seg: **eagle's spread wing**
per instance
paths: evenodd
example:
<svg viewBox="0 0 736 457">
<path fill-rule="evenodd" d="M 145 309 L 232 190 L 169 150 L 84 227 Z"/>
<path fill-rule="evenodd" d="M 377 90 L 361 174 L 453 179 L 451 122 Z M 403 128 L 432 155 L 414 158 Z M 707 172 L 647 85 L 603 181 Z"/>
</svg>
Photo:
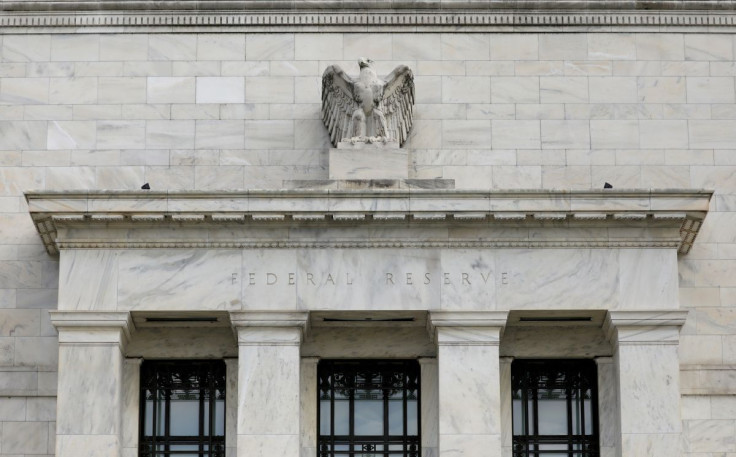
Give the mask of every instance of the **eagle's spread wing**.
<svg viewBox="0 0 736 457">
<path fill-rule="evenodd" d="M 331 143 L 336 147 L 339 141 L 348 136 L 348 130 L 352 114 L 358 106 L 354 99 L 353 92 L 353 87 L 356 82 L 337 65 L 333 65 L 326 68 L 322 80 L 322 118 L 330 137 Z"/>
<path fill-rule="evenodd" d="M 390 138 L 397 140 L 402 147 L 408 137 L 412 124 L 413 117 L 414 89 L 413 73 L 410 68 L 404 65 L 400 65 L 393 70 L 385 79 L 385 84 L 380 109 L 385 115 L 388 132 L 387 133 Z"/>
</svg>

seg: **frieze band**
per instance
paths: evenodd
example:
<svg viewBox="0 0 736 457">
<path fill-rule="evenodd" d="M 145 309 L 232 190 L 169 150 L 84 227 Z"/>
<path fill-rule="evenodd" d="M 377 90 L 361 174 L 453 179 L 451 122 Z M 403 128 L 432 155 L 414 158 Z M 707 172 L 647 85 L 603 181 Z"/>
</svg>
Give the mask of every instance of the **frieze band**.
<svg viewBox="0 0 736 457">
<path fill-rule="evenodd" d="M 356 27 L 380 27 L 382 31 L 450 31 L 460 26 L 469 31 L 496 31 L 521 27 L 529 31 L 553 29 L 575 29 L 580 28 L 609 30 L 613 26 L 645 31 L 650 30 L 696 28 L 702 32 L 722 33 L 736 24 L 736 11 L 644 12 L 632 11 L 580 12 L 488 12 L 474 11 L 452 12 L 439 11 L 435 12 L 330 12 L 326 13 L 278 12 L 259 13 L 239 12 L 184 11 L 175 13 L 154 11 L 84 11 L 72 12 L 49 10 L 15 10 L 5 6 L 0 13 L 0 25 L 6 33 L 16 33 L 15 28 L 37 29 L 49 32 L 67 33 L 69 27 L 95 27 L 97 32 L 117 32 L 120 27 L 125 27 L 127 32 L 159 30 L 170 30 L 180 27 L 198 31 L 219 30 L 225 27 L 233 31 L 249 31 L 253 32 L 283 30 L 314 31 L 356 31 Z"/>
</svg>

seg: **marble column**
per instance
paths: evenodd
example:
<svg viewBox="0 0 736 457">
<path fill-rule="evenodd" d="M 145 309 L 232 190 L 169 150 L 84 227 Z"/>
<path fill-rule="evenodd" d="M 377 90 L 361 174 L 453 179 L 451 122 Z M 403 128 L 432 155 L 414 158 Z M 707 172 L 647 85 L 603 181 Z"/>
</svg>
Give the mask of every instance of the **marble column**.
<svg viewBox="0 0 736 457">
<path fill-rule="evenodd" d="M 687 311 L 609 311 L 604 327 L 614 348 L 613 367 L 618 408 L 614 415 L 618 431 L 615 455 L 622 457 L 678 457 L 681 452 L 680 447 L 681 429 L 678 346 L 680 327 L 685 323 Z"/>
<path fill-rule="evenodd" d="M 300 371 L 301 383 L 301 424 L 300 428 L 301 432 L 301 452 L 300 457 L 315 457 L 317 454 L 317 443 L 318 423 L 317 419 L 318 375 L 318 369 L 319 357 L 305 357 L 301 359 L 301 367 Z"/>
<path fill-rule="evenodd" d="M 438 366 L 437 359 L 433 357 L 422 357 L 418 359 L 421 371 L 421 448 L 423 457 L 436 457 L 438 453 Z"/>
<path fill-rule="evenodd" d="M 513 449 L 513 436 L 512 383 L 511 368 L 514 357 L 500 357 L 500 402 L 501 424 L 502 453 L 503 457 L 511 457 Z"/>
<path fill-rule="evenodd" d="M 138 456 L 139 450 L 139 419 L 140 397 L 140 369 L 143 359 L 141 358 L 125 358 L 123 368 L 123 400 L 122 419 L 122 457 L 134 457 Z"/>
<path fill-rule="evenodd" d="M 237 414 L 238 408 L 238 359 L 234 358 L 225 358 L 226 370 L 226 418 L 225 422 L 226 426 L 225 434 L 226 440 L 226 457 L 237 457 L 237 422 L 238 418 Z"/>
<path fill-rule="evenodd" d="M 231 321 L 236 333 L 239 348 L 238 369 L 237 455 L 253 457 L 298 456 L 300 452 L 300 347 L 308 321 L 306 312 L 252 312 L 231 312 Z"/>
<path fill-rule="evenodd" d="M 617 396 L 616 390 L 617 386 L 617 377 L 613 357 L 595 357 L 597 368 L 598 398 L 599 445 L 600 449 L 600 457 L 616 457 L 616 453 L 617 437 L 619 436 L 618 425 L 621 421 L 618 417 Z"/>
<path fill-rule="evenodd" d="M 438 349 L 439 425 L 439 457 L 500 457 L 502 453 L 501 425 L 499 348 L 500 338 L 507 319 L 507 312 L 461 312 L 439 311 L 430 313 L 430 322 Z"/>
<path fill-rule="evenodd" d="M 121 457 L 123 437 L 122 415 L 124 408 L 124 368 L 124 350 L 133 327 L 129 312 L 90 312 L 50 311 L 51 320 L 59 334 L 59 353 L 56 440 L 56 457 Z"/>
</svg>

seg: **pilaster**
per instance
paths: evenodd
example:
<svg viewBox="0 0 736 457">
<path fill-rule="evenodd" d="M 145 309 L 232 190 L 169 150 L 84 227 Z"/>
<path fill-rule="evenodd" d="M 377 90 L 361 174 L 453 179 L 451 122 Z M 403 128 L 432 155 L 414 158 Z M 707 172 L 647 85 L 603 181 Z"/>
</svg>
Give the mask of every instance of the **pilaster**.
<svg viewBox="0 0 736 457">
<path fill-rule="evenodd" d="M 56 457 L 120 457 L 122 453 L 123 437 L 122 414 L 124 410 L 124 349 L 134 328 L 128 312 L 82 312 L 50 311 L 51 321 L 59 332 L 59 358 L 58 379 Z"/>
<path fill-rule="evenodd" d="M 300 374 L 301 384 L 300 392 L 301 394 L 301 424 L 300 428 L 301 438 L 301 450 L 300 457 L 316 457 L 317 453 L 317 437 L 319 424 L 317 420 L 318 376 L 318 369 L 319 357 L 302 357 L 301 362 Z"/>
<path fill-rule="evenodd" d="M 140 379 L 140 370 L 143 358 L 125 358 L 123 366 L 123 386 L 122 439 L 122 457 L 136 457 L 139 452 L 139 437 Z"/>
<path fill-rule="evenodd" d="M 610 311 L 603 327 L 614 347 L 613 366 L 616 393 L 618 397 L 618 411 L 614 416 L 619 430 L 616 455 L 622 457 L 676 457 L 680 455 L 680 442 L 681 428 L 678 345 L 680 328 L 685 322 L 687 311 Z M 599 369 L 604 367 L 599 362 Z"/>
<path fill-rule="evenodd" d="M 439 457 L 462 456 L 500 457 L 502 450 L 499 345 L 501 335 L 507 319 L 507 312 L 451 312 L 439 311 L 430 313 L 430 328 L 438 347 L 439 422 Z"/>
<path fill-rule="evenodd" d="M 618 429 L 620 424 L 619 410 L 617 402 L 617 383 L 616 368 L 613 357 L 596 357 L 598 390 L 598 411 L 600 457 L 615 457 L 617 449 L 617 438 L 620 434 Z"/>
<path fill-rule="evenodd" d="M 436 457 L 439 451 L 438 424 L 439 413 L 438 410 L 438 363 L 436 358 L 430 357 L 422 357 L 418 359 L 420 365 L 421 375 L 421 448 L 423 457 Z"/>
<path fill-rule="evenodd" d="M 226 426 L 226 457 L 237 457 L 237 431 L 238 409 L 238 379 L 239 371 L 237 358 L 225 358 L 226 370 L 226 418 L 225 422 Z"/>
<path fill-rule="evenodd" d="M 513 433 L 512 400 L 512 385 L 511 368 L 514 357 L 499 357 L 500 367 L 500 378 L 499 382 L 500 388 L 500 412 L 502 420 L 501 425 L 502 457 L 511 457 L 513 448 Z"/>
<path fill-rule="evenodd" d="M 308 321 L 306 312 L 234 312 L 229 315 L 237 337 L 239 349 L 238 368 L 237 454 L 254 457 L 295 456 L 300 455 L 300 347 Z"/>
</svg>

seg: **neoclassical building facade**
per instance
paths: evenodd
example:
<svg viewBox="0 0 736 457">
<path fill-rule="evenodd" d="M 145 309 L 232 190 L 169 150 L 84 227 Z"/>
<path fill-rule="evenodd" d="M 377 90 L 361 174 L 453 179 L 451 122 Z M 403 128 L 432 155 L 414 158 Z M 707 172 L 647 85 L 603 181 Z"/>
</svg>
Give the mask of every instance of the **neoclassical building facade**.
<svg viewBox="0 0 736 457">
<path fill-rule="evenodd" d="M 52 456 L 63 457 L 733 457 L 736 448 L 736 4 L 723 1 L 372 1 L 18 1 L 0 4 L 0 457 Z"/>
</svg>

